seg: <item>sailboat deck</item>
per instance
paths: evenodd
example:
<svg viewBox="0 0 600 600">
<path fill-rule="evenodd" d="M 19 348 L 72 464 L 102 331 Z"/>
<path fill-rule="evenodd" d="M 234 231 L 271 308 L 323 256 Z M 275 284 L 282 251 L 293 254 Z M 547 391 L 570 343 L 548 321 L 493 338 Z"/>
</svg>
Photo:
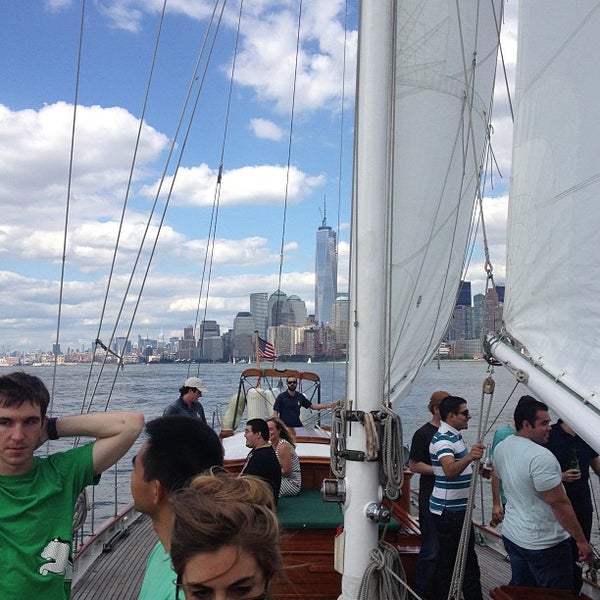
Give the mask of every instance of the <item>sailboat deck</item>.
<svg viewBox="0 0 600 600">
<path fill-rule="evenodd" d="M 129 526 L 129 535 L 115 545 L 112 551 L 102 554 L 82 579 L 73 589 L 72 600 L 115 600 L 136 599 L 140 589 L 146 560 L 156 540 L 150 519 L 143 515 Z M 509 564 L 493 548 L 476 546 L 482 575 L 481 580 L 484 597 L 488 597 L 490 589 L 507 583 L 510 578 Z M 312 600 L 306 598 L 298 600 Z"/>
</svg>

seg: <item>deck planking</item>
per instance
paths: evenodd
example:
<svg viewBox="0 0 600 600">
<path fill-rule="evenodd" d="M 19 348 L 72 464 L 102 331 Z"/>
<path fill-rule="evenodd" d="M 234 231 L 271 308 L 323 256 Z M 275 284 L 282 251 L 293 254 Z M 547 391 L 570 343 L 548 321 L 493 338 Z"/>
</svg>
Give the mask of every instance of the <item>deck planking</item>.
<svg viewBox="0 0 600 600">
<path fill-rule="evenodd" d="M 102 553 L 81 579 L 72 589 L 71 600 L 134 600 L 138 598 L 148 557 L 157 540 L 150 517 L 142 515 L 128 526 L 128 535 L 118 540 L 111 551 Z"/>
<path fill-rule="evenodd" d="M 73 589 L 72 600 L 136 600 L 140 590 L 147 558 L 157 539 L 148 516 L 142 515 L 129 526 L 129 535 L 116 543 L 112 551 L 102 554 Z M 508 562 L 493 548 L 476 545 L 481 572 L 481 580 L 484 597 L 489 597 L 489 591 L 496 587 L 507 584 L 510 578 L 510 568 Z M 313 600 L 307 598 L 297 600 Z"/>
</svg>

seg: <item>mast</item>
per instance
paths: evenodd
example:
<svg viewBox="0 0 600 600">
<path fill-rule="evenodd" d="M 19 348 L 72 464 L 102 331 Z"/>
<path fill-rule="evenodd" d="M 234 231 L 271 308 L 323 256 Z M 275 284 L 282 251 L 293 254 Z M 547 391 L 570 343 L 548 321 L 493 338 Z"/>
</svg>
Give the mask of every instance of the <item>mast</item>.
<svg viewBox="0 0 600 600">
<path fill-rule="evenodd" d="M 366 411 L 378 410 L 383 396 L 383 350 L 385 311 L 385 295 L 377 291 L 382 289 L 385 273 L 385 236 L 388 169 L 388 139 L 390 124 L 390 87 L 391 81 L 393 5 L 392 0 L 361 1 L 359 29 L 358 75 L 355 131 L 352 247 L 351 268 L 351 319 L 355 325 L 350 327 L 347 390 L 348 409 Z M 344 506 L 345 543 L 341 599 L 357 599 L 361 579 L 369 561 L 369 551 L 377 546 L 378 526 L 366 517 L 365 506 L 380 499 L 378 462 L 346 460 L 346 498 Z M 347 432 L 346 448 L 350 451 L 365 452 L 365 431 L 362 423 L 353 423 Z"/>
</svg>

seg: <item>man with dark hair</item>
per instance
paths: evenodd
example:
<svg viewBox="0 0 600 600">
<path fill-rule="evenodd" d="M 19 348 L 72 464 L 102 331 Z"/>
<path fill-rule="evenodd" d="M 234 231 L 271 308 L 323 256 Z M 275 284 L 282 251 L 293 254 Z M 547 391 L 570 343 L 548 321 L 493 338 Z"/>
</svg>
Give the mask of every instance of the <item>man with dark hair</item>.
<svg viewBox="0 0 600 600">
<path fill-rule="evenodd" d="M 115 412 L 93 413 L 47 418 L 49 394 L 43 382 L 37 377 L 19 371 L 0 377 L 0 550 L 5 566 L 5 574 L 0 580 L 0 598 L 43 598 L 49 600 L 69 599 L 73 568 L 72 559 L 73 511 L 77 498 L 86 486 L 98 483 L 100 474 L 123 456 L 136 440 L 143 426 L 143 415 L 136 412 Z M 96 438 L 95 442 L 42 457 L 34 456 L 34 450 L 50 439 L 82 436 Z"/>
<path fill-rule="evenodd" d="M 176 596 L 175 576 L 169 557 L 173 512 L 170 502 L 170 496 L 185 486 L 191 478 L 214 466 L 223 466 L 223 450 L 217 434 L 201 420 L 176 415 L 158 418 L 149 422 L 145 429 L 147 437 L 134 460 L 134 466 L 131 478 L 131 488 L 135 509 L 150 516 L 155 531 L 159 539 L 149 556 L 139 598 L 141 600 L 174 600 Z"/>
<path fill-rule="evenodd" d="M 447 598 L 449 591 L 465 518 L 473 470 L 472 463 L 483 456 L 484 446 L 476 442 L 468 452 L 460 431 L 468 428 L 470 416 L 465 399 L 455 396 L 449 396 L 442 400 L 439 408 L 441 423 L 430 444 L 430 454 L 435 479 L 434 488 L 430 498 L 430 510 L 433 514 L 439 541 L 438 563 L 436 572 L 437 586 L 436 598 Z M 474 532 L 471 524 L 462 590 L 465 600 L 482 600 L 479 566 L 474 546 Z"/>
<path fill-rule="evenodd" d="M 566 493 L 572 505 L 578 521 L 587 540 L 590 542 L 593 518 L 593 508 L 589 482 L 589 472 L 590 466 L 598 476 L 600 473 L 600 457 L 597 452 L 575 433 L 568 424 L 560 419 L 552 426 L 546 446 L 555 456 L 559 462 L 562 473 L 562 482 Z M 574 559 L 574 592 L 579 593 L 582 586 L 582 570 L 579 564 L 577 547 L 571 537 L 571 542 Z"/>
<path fill-rule="evenodd" d="M 199 419 L 206 424 L 207 422 L 204 409 L 200 401 L 203 394 L 207 392 L 201 378 L 197 377 L 191 377 L 186 380 L 181 388 L 179 388 L 179 398 L 164 409 L 163 416 L 180 415 Z"/>
<path fill-rule="evenodd" d="M 287 389 L 278 395 L 273 406 L 273 416 L 281 419 L 288 428 L 293 428 L 291 433 L 294 433 L 294 429 L 303 427 L 300 417 L 301 406 L 307 409 L 320 410 L 336 407 L 336 403 L 319 404 L 313 403 L 297 390 L 298 381 L 297 377 L 293 375 L 289 375 L 286 380 Z"/>
<path fill-rule="evenodd" d="M 419 521 L 421 533 L 421 545 L 416 569 L 415 584 L 415 590 L 420 597 L 424 599 L 430 597 L 430 589 L 434 580 L 434 574 L 438 556 L 439 544 L 433 516 L 429 509 L 429 503 L 435 479 L 429 451 L 429 447 L 433 436 L 437 431 L 441 422 L 440 418 L 439 407 L 444 398 L 451 395 L 446 391 L 436 391 L 431 395 L 428 405 L 428 409 L 432 416 L 430 420 L 417 430 L 413 435 L 409 457 L 409 469 L 414 473 L 419 473 L 419 496 L 418 500 L 419 512 Z"/>
<path fill-rule="evenodd" d="M 260 477 L 270 484 L 273 491 L 275 504 L 277 502 L 281 484 L 281 468 L 276 454 L 269 441 L 269 429 L 266 420 L 258 418 L 254 418 L 247 421 L 244 434 L 246 441 L 246 446 L 251 448 L 241 472 L 240 475 L 252 475 Z"/>
<path fill-rule="evenodd" d="M 580 561 L 588 561 L 592 556 L 592 549 L 586 539 L 562 484 L 561 468 L 555 456 L 543 446 L 548 440 L 550 429 L 550 418 L 547 405 L 530 396 L 523 396 L 519 401 L 514 413 L 516 433 L 499 443 L 494 452 L 494 471 L 492 476 L 501 482 L 507 499 L 502 531 L 505 548 L 509 555 L 512 574 L 510 585 L 573 590 L 573 562 L 569 534 L 574 538 Z M 494 512 L 502 514 L 501 507 L 494 506 Z"/>
</svg>

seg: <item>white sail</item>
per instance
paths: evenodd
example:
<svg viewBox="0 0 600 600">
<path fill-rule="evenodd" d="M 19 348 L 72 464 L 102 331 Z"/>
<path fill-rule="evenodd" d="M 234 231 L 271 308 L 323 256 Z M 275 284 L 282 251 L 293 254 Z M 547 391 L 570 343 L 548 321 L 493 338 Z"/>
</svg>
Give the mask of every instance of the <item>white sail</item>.
<svg viewBox="0 0 600 600">
<path fill-rule="evenodd" d="M 433 356 L 446 330 L 455 305 L 457 291 L 463 270 L 480 170 L 486 149 L 502 7 L 501 1 L 424 1 L 398 2 L 398 23 L 395 74 L 391 176 L 391 197 L 393 201 L 388 210 L 388 231 L 391 262 L 389 267 L 390 327 L 390 381 L 393 401 L 402 399 L 410 390 L 410 386 L 422 364 Z"/>
<path fill-rule="evenodd" d="M 600 3 L 595 0 L 579 0 L 566 6 L 561 2 L 528 1 L 520 3 L 516 95 L 516 106 L 511 189 L 509 206 L 506 299 L 504 314 L 506 332 L 522 344 L 537 367 L 530 376 L 529 387 L 591 445 L 600 450 L 599 436 L 600 346 L 598 339 L 600 328 L 600 227 L 597 221 L 600 215 L 600 122 L 597 115 L 597 104 L 600 93 L 600 62 L 597 55 L 597 36 L 600 29 Z M 494 353 L 501 359 L 525 368 L 524 359 L 505 348 Z M 576 395 L 568 394 L 565 388 L 572 390 Z M 588 403 L 587 410 L 582 410 L 583 403 Z"/>
<path fill-rule="evenodd" d="M 422 364 L 434 354 L 447 326 L 462 273 L 482 157 L 486 143 L 501 16 L 501 0 L 367 1 L 361 2 L 355 153 L 351 271 L 351 314 L 347 398 L 353 410 L 376 411 L 387 398 L 394 402 L 406 395 Z M 380 501 L 379 466 L 376 462 L 346 461 L 346 501 L 344 506 L 345 546 L 342 598 L 355 598 L 371 549 L 377 544 L 377 526 L 365 518 L 365 505 Z M 365 428 L 356 426 L 347 434 L 347 451 L 365 451 Z"/>
</svg>

